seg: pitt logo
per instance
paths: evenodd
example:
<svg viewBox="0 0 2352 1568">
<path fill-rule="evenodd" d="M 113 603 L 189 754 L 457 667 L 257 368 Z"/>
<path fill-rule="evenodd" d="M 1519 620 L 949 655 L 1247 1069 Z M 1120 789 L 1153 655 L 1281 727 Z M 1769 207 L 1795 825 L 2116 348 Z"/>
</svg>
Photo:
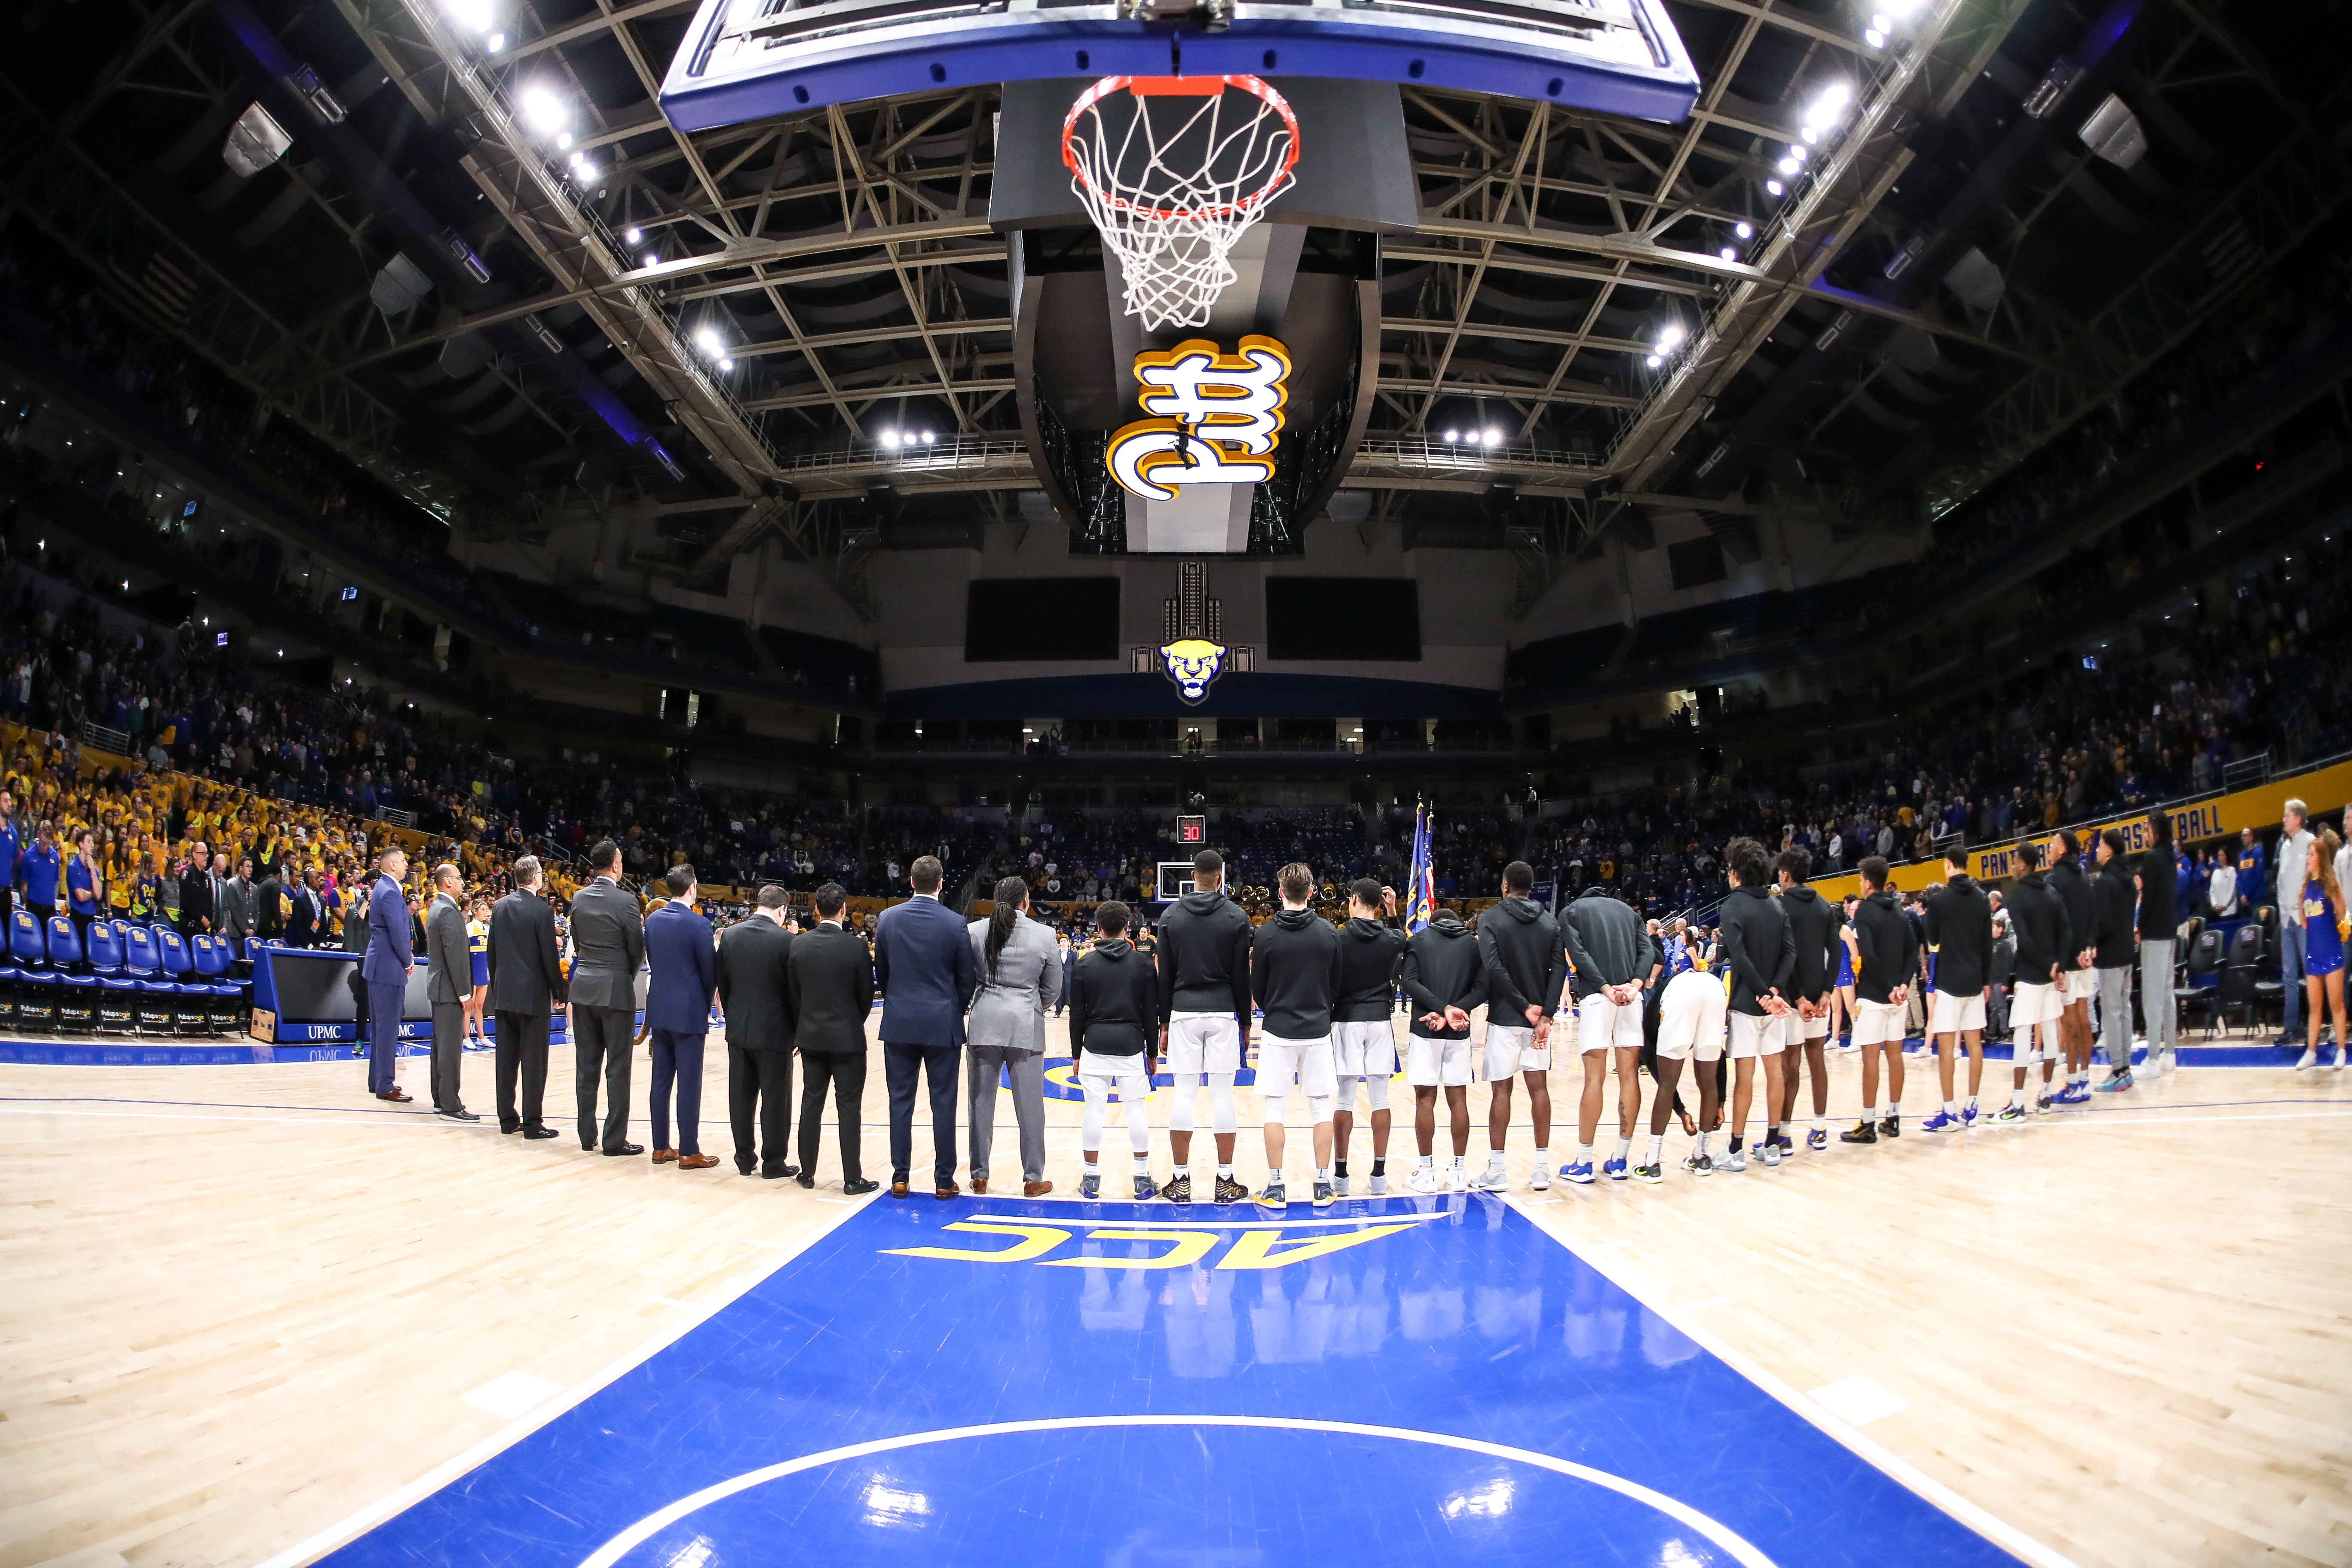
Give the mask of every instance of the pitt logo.
<svg viewBox="0 0 2352 1568">
<path fill-rule="evenodd" d="M 1159 647 L 1163 670 L 1175 684 L 1182 700 L 1191 705 L 1202 701 L 1223 668 L 1227 651 L 1223 646 L 1198 637 L 1185 637 Z"/>
<path fill-rule="evenodd" d="M 1233 354 L 1223 354 L 1212 341 L 1188 340 L 1169 350 L 1138 353 L 1134 362 L 1141 407 L 1151 416 L 1114 432 L 1106 456 L 1110 473 L 1124 489 L 1150 500 L 1174 501 L 1184 484 L 1257 483 L 1272 479 L 1292 362 L 1285 346 L 1272 338 L 1247 334 Z"/>
</svg>

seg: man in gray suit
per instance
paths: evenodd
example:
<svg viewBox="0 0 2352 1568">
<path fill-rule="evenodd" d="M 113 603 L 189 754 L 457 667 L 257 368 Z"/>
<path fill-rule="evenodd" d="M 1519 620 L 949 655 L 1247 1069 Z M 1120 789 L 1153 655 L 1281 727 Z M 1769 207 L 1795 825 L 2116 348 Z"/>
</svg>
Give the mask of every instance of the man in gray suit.
<svg viewBox="0 0 2352 1568">
<path fill-rule="evenodd" d="M 631 1066 L 636 1008 L 635 977 L 644 955 L 643 920 L 637 899 L 619 885 L 621 853 L 616 841 L 602 838 L 592 847 L 588 860 L 595 877 L 573 897 L 569 920 L 574 953 L 570 1013 L 574 1047 L 579 1137 L 583 1151 L 600 1148 L 608 1156 L 632 1156 L 645 1152 L 643 1146 L 626 1141 Z M 606 1106 L 599 1144 L 596 1109 L 599 1077 L 604 1085 Z"/>
<path fill-rule="evenodd" d="M 492 908 L 486 954 L 490 975 L 488 1005 L 496 1019 L 495 1066 L 499 1131 L 534 1141 L 558 1136 L 543 1123 L 543 1100 L 552 1007 L 564 1000 L 568 990 L 561 964 L 553 912 L 544 897 L 542 867 L 534 856 L 518 858 L 513 870 L 519 886 Z M 518 1078 L 520 1085 L 520 1111 L 517 1101 Z"/>
<path fill-rule="evenodd" d="M 455 865 L 445 862 L 435 868 L 436 896 L 426 913 L 427 997 L 432 1015 L 431 1081 L 435 1115 L 457 1121 L 478 1121 L 481 1117 L 464 1109 L 460 1096 L 461 1053 L 465 1036 L 465 1004 L 471 992 L 470 942 L 459 899 L 463 887 L 462 874 Z"/>
<path fill-rule="evenodd" d="M 250 856 L 238 858 L 235 876 L 220 885 L 219 902 L 215 929 L 230 941 L 232 959 L 242 960 L 247 957 L 247 942 L 254 933 L 257 907 L 257 889 L 252 879 L 253 863 Z"/>
</svg>

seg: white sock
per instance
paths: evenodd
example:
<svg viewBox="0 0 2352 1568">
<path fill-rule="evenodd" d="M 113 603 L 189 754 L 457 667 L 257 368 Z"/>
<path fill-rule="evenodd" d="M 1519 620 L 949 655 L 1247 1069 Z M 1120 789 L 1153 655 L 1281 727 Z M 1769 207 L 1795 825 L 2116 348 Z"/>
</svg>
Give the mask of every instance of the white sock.
<svg viewBox="0 0 2352 1568">
<path fill-rule="evenodd" d="M 1699 1155 L 1705 1155 L 1709 1152 L 1710 1143 L 1713 1135 L 1711 1131 L 1702 1131 L 1697 1134 L 1695 1152 Z"/>
<path fill-rule="evenodd" d="M 1457 1153 L 1452 1160 L 1452 1168 L 1455 1170 L 1466 1170 L 1466 1157 Z"/>
<path fill-rule="evenodd" d="M 1966 1099 L 1966 1106 L 1970 1111 L 1979 1109 L 1978 1096 L 1972 1093 Z"/>
<path fill-rule="evenodd" d="M 1150 1163 L 1149 1153 L 1138 1153 L 1133 1156 L 1132 1166 L 1133 1173 L 1137 1175 L 1149 1175 L 1150 1168 Z"/>
<path fill-rule="evenodd" d="M 1430 1171 L 1434 1169 L 1434 1155 L 1421 1155 L 1419 1159 L 1418 1169 L 1423 1171 Z"/>
<path fill-rule="evenodd" d="M 2022 1088 L 2016 1088 L 2012 1092 L 2010 1102 L 2011 1107 L 2016 1109 L 2023 1109 L 2026 1099 L 2026 1090 Z"/>
<path fill-rule="evenodd" d="M 1645 1163 L 1654 1166 L 1662 1163 L 1664 1134 L 1652 1134 L 1648 1140 L 1648 1152 Z"/>
<path fill-rule="evenodd" d="M 1219 1180 L 1231 1180 L 1233 1173 L 1233 1166 L 1229 1163 L 1219 1163 L 1216 1168 L 1216 1173 Z"/>
<path fill-rule="evenodd" d="M 1878 1119 L 1878 1110 L 1874 1103 L 1866 1103 L 1862 1113 L 1862 1120 L 1866 1122 L 1874 1121 Z"/>
<path fill-rule="evenodd" d="M 1592 1163 L 1594 1152 L 1594 1146 L 1588 1144 L 1579 1144 L 1577 1158 L 1579 1162 L 1589 1164 Z"/>
<path fill-rule="evenodd" d="M 1948 1099 L 1942 1103 L 1945 1115 L 1957 1117 L 1959 1110 L 1958 1102 Z"/>
<path fill-rule="evenodd" d="M 1825 1114 L 1814 1115 L 1811 1121 L 1811 1126 L 1816 1131 L 1825 1131 L 1827 1126 L 1827 1118 Z"/>
<path fill-rule="evenodd" d="M 1550 1155 L 1547 1145 L 1538 1144 L 1534 1152 L 1534 1163 L 1537 1168 L 1545 1168 L 1549 1166 Z"/>
<path fill-rule="evenodd" d="M 1330 1171 L 1328 1166 L 1321 1166 L 1316 1168 L 1314 1180 L 1318 1183 L 1328 1182 L 1330 1178 Z"/>
<path fill-rule="evenodd" d="M 1614 1158 L 1621 1161 L 1625 1160 L 1630 1154 L 1633 1140 L 1628 1136 L 1621 1136 L 1617 1142 Z"/>
</svg>

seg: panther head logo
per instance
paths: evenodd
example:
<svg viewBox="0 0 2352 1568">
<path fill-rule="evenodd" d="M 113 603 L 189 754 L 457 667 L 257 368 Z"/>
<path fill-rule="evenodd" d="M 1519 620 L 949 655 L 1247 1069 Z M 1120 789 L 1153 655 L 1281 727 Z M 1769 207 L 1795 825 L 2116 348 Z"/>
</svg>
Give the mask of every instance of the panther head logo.
<svg viewBox="0 0 2352 1568">
<path fill-rule="evenodd" d="M 1198 703 L 1206 697 L 1208 689 L 1222 671 L 1226 654 L 1224 646 L 1196 637 L 1180 639 L 1159 648 L 1164 671 L 1176 685 L 1181 699 L 1188 703 Z"/>
</svg>

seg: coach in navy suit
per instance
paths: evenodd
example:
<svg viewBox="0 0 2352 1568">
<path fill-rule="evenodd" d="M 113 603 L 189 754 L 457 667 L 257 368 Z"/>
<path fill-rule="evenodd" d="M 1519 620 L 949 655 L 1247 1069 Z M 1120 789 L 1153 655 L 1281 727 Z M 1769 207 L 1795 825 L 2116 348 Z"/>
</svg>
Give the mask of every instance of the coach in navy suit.
<svg viewBox="0 0 2352 1568">
<path fill-rule="evenodd" d="M 704 1051 L 718 975 L 712 923 L 695 908 L 699 891 L 693 866 L 682 864 L 667 872 L 667 903 L 644 921 L 644 944 L 650 973 L 645 1021 L 652 1041 L 650 1102 L 655 1163 L 675 1161 L 682 1170 L 715 1167 L 719 1160 L 699 1151 L 698 1131 Z M 669 1142 L 670 1099 L 675 1085 L 679 1140 Z"/>
<path fill-rule="evenodd" d="M 408 977 L 414 966 L 412 922 L 402 887 L 408 868 L 404 850 L 395 847 L 384 850 L 379 861 L 381 875 L 372 889 L 366 919 L 367 937 L 362 968 L 368 993 L 369 1042 L 369 1089 L 380 1100 L 404 1102 L 412 1099 L 399 1089 L 396 1079 L 398 1038 Z"/>
<path fill-rule="evenodd" d="M 976 968 L 966 922 L 939 901 L 943 868 L 935 857 L 922 856 L 910 868 L 911 900 L 886 910 L 876 922 L 876 980 L 885 1000 L 881 1026 L 889 1106 L 893 1197 L 908 1197 L 912 1140 L 911 1121 L 919 1069 L 928 1081 L 935 1148 L 935 1195 L 942 1200 L 958 1195 L 955 1118 L 961 1051 L 965 1039 L 964 1010 L 976 986 Z"/>
</svg>

